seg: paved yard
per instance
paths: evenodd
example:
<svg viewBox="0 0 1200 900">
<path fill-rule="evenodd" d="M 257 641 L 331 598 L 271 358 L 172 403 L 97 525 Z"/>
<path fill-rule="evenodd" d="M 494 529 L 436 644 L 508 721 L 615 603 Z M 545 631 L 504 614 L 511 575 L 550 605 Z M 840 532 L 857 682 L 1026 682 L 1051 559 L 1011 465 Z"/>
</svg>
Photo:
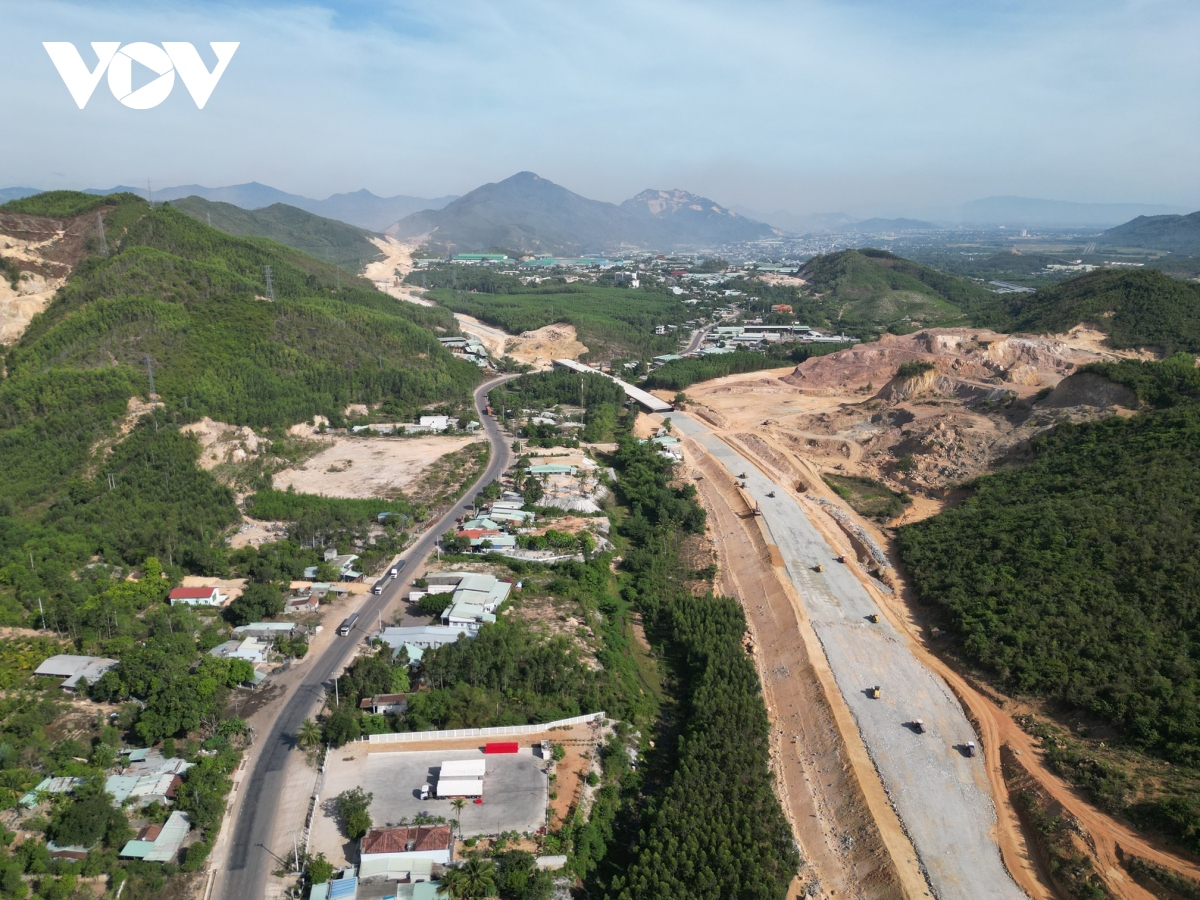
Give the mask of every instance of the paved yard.
<svg viewBox="0 0 1200 900">
<path fill-rule="evenodd" d="M 514 831 L 525 834 L 544 826 L 549 789 L 541 758 L 526 742 L 518 753 L 486 756 L 479 750 L 448 749 L 440 750 L 366 752 L 363 744 L 332 751 L 310 851 L 324 852 L 331 862 L 350 861 L 356 853 L 339 830 L 331 800 L 342 792 L 357 786 L 374 795 L 369 814 L 377 827 L 409 820 L 420 814 L 459 819 L 464 837 Z M 448 800 L 420 800 L 420 789 L 425 782 L 435 786 L 440 763 L 444 760 L 486 759 L 483 804 L 469 802 L 458 815 Z"/>
</svg>

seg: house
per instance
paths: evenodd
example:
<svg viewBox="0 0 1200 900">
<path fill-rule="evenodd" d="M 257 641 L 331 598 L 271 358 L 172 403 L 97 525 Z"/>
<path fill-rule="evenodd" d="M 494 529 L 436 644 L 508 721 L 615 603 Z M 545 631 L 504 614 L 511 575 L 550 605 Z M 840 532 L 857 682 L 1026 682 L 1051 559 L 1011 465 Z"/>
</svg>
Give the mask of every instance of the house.
<svg viewBox="0 0 1200 900">
<path fill-rule="evenodd" d="M 449 416 L 441 415 L 443 416 L 420 416 L 416 424 L 404 424 L 404 431 L 409 434 L 418 433 L 441 433 L 447 431 L 450 426 L 450 420 Z"/>
<path fill-rule="evenodd" d="M 470 538 L 470 543 L 472 547 L 479 548 L 483 546 L 485 541 L 488 545 L 488 549 L 515 549 L 517 546 L 517 538 L 515 535 L 501 534 L 493 534 Z"/>
<path fill-rule="evenodd" d="M 126 843 L 119 854 L 123 858 L 141 859 L 150 862 L 175 862 L 182 844 L 190 829 L 190 822 L 187 814 L 180 811 L 173 811 L 165 824 L 158 826 L 149 826 L 139 834 L 139 838 Z"/>
<path fill-rule="evenodd" d="M 212 586 L 204 586 L 202 587 L 178 587 L 171 590 L 168 596 L 171 605 L 183 605 L 217 607 L 223 606 L 229 599 L 228 595 L 221 594 L 217 588 Z"/>
<path fill-rule="evenodd" d="M 251 637 L 263 638 L 271 640 L 277 637 L 293 637 L 297 629 L 302 627 L 290 622 L 254 622 L 246 625 L 235 627 L 232 632 L 240 638 Z"/>
<path fill-rule="evenodd" d="M 407 698 L 405 694 L 379 694 L 369 698 L 365 698 L 360 701 L 360 709 L 376 714 L 393 713 L 403 713 L 407 707 Z"/>
<path fill-rule="evenodd" d="M 359 849 L 361 865 L 384 860 L 391 862 L 427 860 L 444 865 L 450 864 L 453 841 L 450 825 L 425 825 L 376 828 L 368 829 L 361 839 Z"/>
<path fill-rule="evenodd" d="M 41 663 L 34 671 L 33 675 L 64 678 L 60 686 L 66 690 L 75 691 L 80 681 L 85 680 L 88 685 L 93 684 L 105 673 L 117 665 L 119 660 L 98 657 L 63 654 L 50 657 Z"/>
<path fill-rule="evenodd" d="M 37 805 L 40 795 L 55 795 L 69 793 L 78 785 L 82 783 L 84 779 L 75 777 L 64 776 L 60 777 L 46 777 L 35 787 L 19 799 L 19 804 L 27 809 L 31 809 Z"/>
<path fill-rule="evenodd" d="M 403 646 L 411 645 L 422 650 L 439 647 L 453 643 L 463 636 L 473 637 L 469 629 L 462 627 L 452 627 L 441 625 L 430 625 L 426 626 L 386 626 L 379 634 L 380 639 L 396 650 Z"/>
<path fill-rule="evenodd" d="M 243 639 L 227 641 L 211 649 L 208 654 L 218 658 L 237 659 L 243 659 L 255 664 L 265 662 L 270 649 L 270 642 L 252 637 L 247 637 Z"/>
<path fill-rule="evenodd" d="M 293 615 L 318 611 L 320 605 L 319 598 L 311 594 L 289 598 L 285 603 L 285 614 Z"/>
<path fill-rule="evenodd" d="M 360 557 L 354 554 L 338 554 L 336 549 L 326 549 L 323 560 L 337 569 L 340 574 L 340 580 L 344 582 L 349 581 L 356 582 L 362 580 L 362 573 L 354 570 L 353 565 Z M 313 568 L 313 578 L 316 578 L 316 570 Z M 308 570 L 306 570 L 306 578 Z"/>
<path fill-rule="evenodd" d="M 496 609 L 507 599 L 512 585 L 501 581 L 490 575 L 463 573 L 456 587 L 451 604 L 442 614 L 442 625 L 454 627 L 465 627 L 474 633 L 482 624 L 494 623 Z"/>
</svg>

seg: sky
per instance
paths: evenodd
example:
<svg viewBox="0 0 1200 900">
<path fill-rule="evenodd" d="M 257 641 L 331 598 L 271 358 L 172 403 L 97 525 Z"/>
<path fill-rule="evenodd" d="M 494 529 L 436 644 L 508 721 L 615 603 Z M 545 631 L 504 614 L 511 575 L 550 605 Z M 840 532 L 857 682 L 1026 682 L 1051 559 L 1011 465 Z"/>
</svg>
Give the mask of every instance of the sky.
<svg viewBox="0 0 1200 900">
<path fill-rule="evenodd" d="M 260 182 L 315 198 L 365 188 L 379 195 L 442 196 L 530 170 L 591 198 L 618 202 L 646 188 L 684 188 L 730 206 L 770 212 L 937 216 L 971 199 L 1004 194 L 1086 202 L 1162 203 L 1199 208 L 1200 3 L 1190 0 L 793 0 L 782 2 L 695 0 L 535 0 L 416 2 L 385 0 L 247 5 L 199 1 L 143 3 L 0 0 L 4 52 L 0 62 L 0 186 L 59 188 Z M 78 109 L 41 42 L 72 41 L 90 69 L 97 62 L 90 41 L 192 41 L 209 67 L 216 63 L 208 41 L 239 41 L 240 46 L 202 111 L 179 80 L 162 105 L 138 111 L 120 104 L 103 78 L 84 110 Z"/>
</svg>

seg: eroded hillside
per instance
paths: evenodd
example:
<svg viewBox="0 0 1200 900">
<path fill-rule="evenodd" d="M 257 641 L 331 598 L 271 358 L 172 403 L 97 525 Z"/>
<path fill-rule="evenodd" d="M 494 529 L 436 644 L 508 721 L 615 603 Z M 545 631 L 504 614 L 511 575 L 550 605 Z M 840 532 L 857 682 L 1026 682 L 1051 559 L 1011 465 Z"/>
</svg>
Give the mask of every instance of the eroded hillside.
<svg viewBox="0 0 1200 900">
<path fill-rule="evenodd" d="M 928 329 L 905 337 L 885 336 L 882 340 L 807 361 L 789 371 L 776 370 L 721 379 L 688 389 L 701 415 L 760 455 L 770 454 L 776 466 L 784 462 L 800 479 L 812 482 L 829 473 L 876 478 L 894 490 L 939 500 L 946 491 L 987 471 L 994 462 L 1015 452 L 1031 437 L 1063 421 L 1087 420 L 1136 404 L 1132 392 L 1077 370 L 1086 364 L 1125 356 L 1102 346 L 1099 333 L 1079 328 L 1065 335 L 1033 338 L 1008 336 L 984 329 Z M 938 503 L 917 506 L 932 513 Z"/>
</svg>

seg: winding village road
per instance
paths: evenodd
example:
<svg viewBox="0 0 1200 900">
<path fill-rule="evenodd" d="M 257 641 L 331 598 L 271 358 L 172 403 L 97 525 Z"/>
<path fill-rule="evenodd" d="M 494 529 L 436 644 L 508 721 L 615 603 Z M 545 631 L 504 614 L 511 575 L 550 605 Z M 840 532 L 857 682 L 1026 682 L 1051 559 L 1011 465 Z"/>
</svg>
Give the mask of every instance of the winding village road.
<svg viewBox="0 0 1200 900">
<path fill-rule="evenodd" d="M 382 595 L 368 594 L 358 610 L 360 617 L 356 628 L 348 637 L 336 637 L 318 657 L 303 662 L 306 674 L 285 698 L 273 702 L 279 713 L 247 754 L 241 786 L 231 802 L 231 811 L 211 866 L 212 878 L 206 898 L 264 898 L 270 873 L 280 865 L 277 858 L 290 852 L 291 848 L 277 845 L 281 825 L 276 821 L 281 804 L 307 809 L 307 798 L 286 797 L 284 771 L 295 748 L 295 736 L 305 718 L 312 717 L 320 707 L 335 675 L 339 674 L 382 614 L 406 593 L 411 582 L 440 537 L 472 504 L 472 499 L 480 488 L 501 476 L 511 463 L 511 449 L 495 419 L 484 414 L 487 392 L 513 375 L 483 383 L 474 392 L 475 405 L 493 449 L 485 473 L 466 493 L 405 552 L 405 562 L 396 579 L 389 582 Z M 302 827 L 302 820 L 292 827 Z"/>
</svg>

